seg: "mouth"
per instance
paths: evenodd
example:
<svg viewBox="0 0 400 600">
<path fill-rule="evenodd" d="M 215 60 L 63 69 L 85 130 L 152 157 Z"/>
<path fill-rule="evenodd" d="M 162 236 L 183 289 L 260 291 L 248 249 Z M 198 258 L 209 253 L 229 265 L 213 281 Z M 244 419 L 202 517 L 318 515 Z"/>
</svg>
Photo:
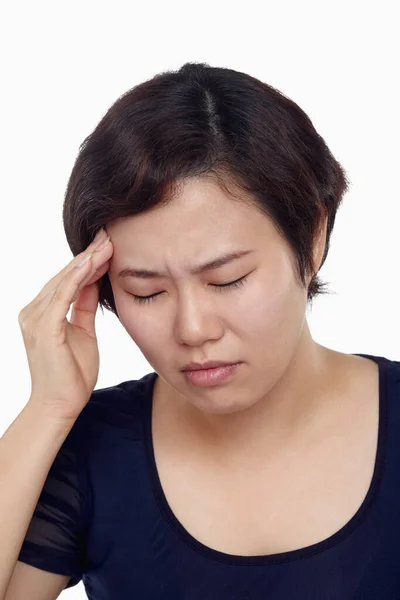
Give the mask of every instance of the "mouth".
<svg viewBox="0 0 400 600">
<path fill-rule="evenodd" d="M 195 362 L 187 364 L 182 370 L 183 372 L 192 371 L 207 370 L 222 367 L 227 367 L 232 366 L 240 363 L 236 362 L 212 361 L 208 361 L 204 363 L 197 363 Z"/>
<path fill-rule="evenodd" d="M 242 363 L 224 363 L 218 366 L 209 368 L 186 370 L 183 372 L 188 382 L 197 386 L 213 386 L 230 379 L 236 374 Z"/>
</svg>

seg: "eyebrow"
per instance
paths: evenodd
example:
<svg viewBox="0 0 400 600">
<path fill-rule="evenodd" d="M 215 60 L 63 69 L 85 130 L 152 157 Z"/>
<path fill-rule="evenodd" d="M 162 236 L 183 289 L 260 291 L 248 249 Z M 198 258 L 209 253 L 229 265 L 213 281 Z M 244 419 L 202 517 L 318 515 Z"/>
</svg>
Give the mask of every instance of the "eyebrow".
<svg viewBox="0 0 400 600">
<path fill-rule="evenodd" d="M 253 250 L 240 250 L 242 251 L 229 252 L 206 263 L 195 267 L 189 272 L 192 274 L 200 274 L 210 270 L 216 269 L 255 251 Z M 164 277 L 168 277 L 168 273 L 145 269 L 126 268 L 118 273 L 118 277 L 124 278 L 125 277 L 133 277 L 147 279 Z"/>
</svg>

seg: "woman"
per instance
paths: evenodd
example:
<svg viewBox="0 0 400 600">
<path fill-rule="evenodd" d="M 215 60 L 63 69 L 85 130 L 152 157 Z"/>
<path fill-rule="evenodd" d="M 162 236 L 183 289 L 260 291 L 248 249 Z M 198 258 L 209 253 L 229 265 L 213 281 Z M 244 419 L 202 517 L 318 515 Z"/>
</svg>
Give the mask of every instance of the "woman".
<svg viewBox="0 0 400 600">
<path fill-rule="evenodd" d="M 89 598 L 216 599 L 301 599 L 400 598 L 400 561 L 394 551 L 400 526 L 396 497 L 399 413 L 400 363 L 383 357 L 340 353 L 314 342 L 306 318 L 307 307 L 325 289 L 317 274 L 326 259 L 337 210 L 348 187 L 345 172 L 299 106 L 272 87 L 242 72 L 187 62 L 179 71 L 162 73 L 125 93 L 109 110 L 82 145 L 68 184 L 63 212 L 66 235 L 74 256 L 90 257 L 80 269 L 66 267 L 19 318 L 29 354 L 43 357 L 40 377 L 32 357 L 31 415 L 54 414 L 67 425 L 52 449 L 55 455 L 24 539 L 8 594 L 33 566 L 52 576 L 59 592 L 83 580 Z M 93 391 L 99 367 L 93 317 L 98 303 L 114 313 L 155 371 L 140 379 Z M 64 345 L 74 350 L 68 360 L 55 352 Z M 72 302 L 71 324 L 64 319 Z"/>
</svg>

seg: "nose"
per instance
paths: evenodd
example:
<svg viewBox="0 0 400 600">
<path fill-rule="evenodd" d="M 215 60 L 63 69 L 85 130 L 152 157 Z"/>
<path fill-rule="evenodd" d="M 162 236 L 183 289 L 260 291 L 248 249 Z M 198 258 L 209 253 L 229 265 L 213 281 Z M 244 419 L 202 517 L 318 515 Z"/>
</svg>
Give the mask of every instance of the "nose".
<svg viewBox="0 0 400 600">
<path fill-rule="evenodd" d="M 192 296 L 181 299 L 177 308 L 175 323 L 175 337 L 178 343 L 191 346 L 202 346 L 206 341 L 219 339 L 223 336 L 224 330 L 223 323 L 220 315 L 216 314 L 215 307 L 212 302 L 208 303 L 202 298 Z"/>
</svg>

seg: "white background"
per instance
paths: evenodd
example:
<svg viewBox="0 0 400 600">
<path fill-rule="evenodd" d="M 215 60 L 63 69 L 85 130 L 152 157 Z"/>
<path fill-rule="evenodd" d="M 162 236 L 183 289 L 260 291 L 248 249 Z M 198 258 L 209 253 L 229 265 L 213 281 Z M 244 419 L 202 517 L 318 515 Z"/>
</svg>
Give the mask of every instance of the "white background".
<svg viewBox="0 0 400 600">
<path fill-rule="evenodd" d="M 0 435 L 24 407 L 30 395 L 30 376 L 17 314 L 72 257 L 64 235 L 61 214 L 64 192 L 79 146 L 113 102 L 128 89 L 163 70 L 179 68 L 184 62 L 194 60 L 244 71 L 278 88 L 301 106 L 347 172 L 352 184 L 338 212 L 328 257 L 320 273 L 336 294 L 317 298 L 308 319 L 315 341 L 342 352 L 374 354 L 400 360 L 399 216 L 399 68 L 400 48 L 396 2 L 237 2 L 165 3 L 77 1 L 59 2 L 19 2 L 15 0 L 4 5 L 1 12 L 1 206 L 2 223 L 1 239 L 0 349 L 3 390 L 0 399 Z M 98 311 L 96 319 L 101 358 L 100 373 L 96 388 L 113 385 L 121 381 L 138 378 L 152 370 L 114 315 Z M 73 599 L 86 598 L 82 583 L 63 593 Z"/>
</svg>

